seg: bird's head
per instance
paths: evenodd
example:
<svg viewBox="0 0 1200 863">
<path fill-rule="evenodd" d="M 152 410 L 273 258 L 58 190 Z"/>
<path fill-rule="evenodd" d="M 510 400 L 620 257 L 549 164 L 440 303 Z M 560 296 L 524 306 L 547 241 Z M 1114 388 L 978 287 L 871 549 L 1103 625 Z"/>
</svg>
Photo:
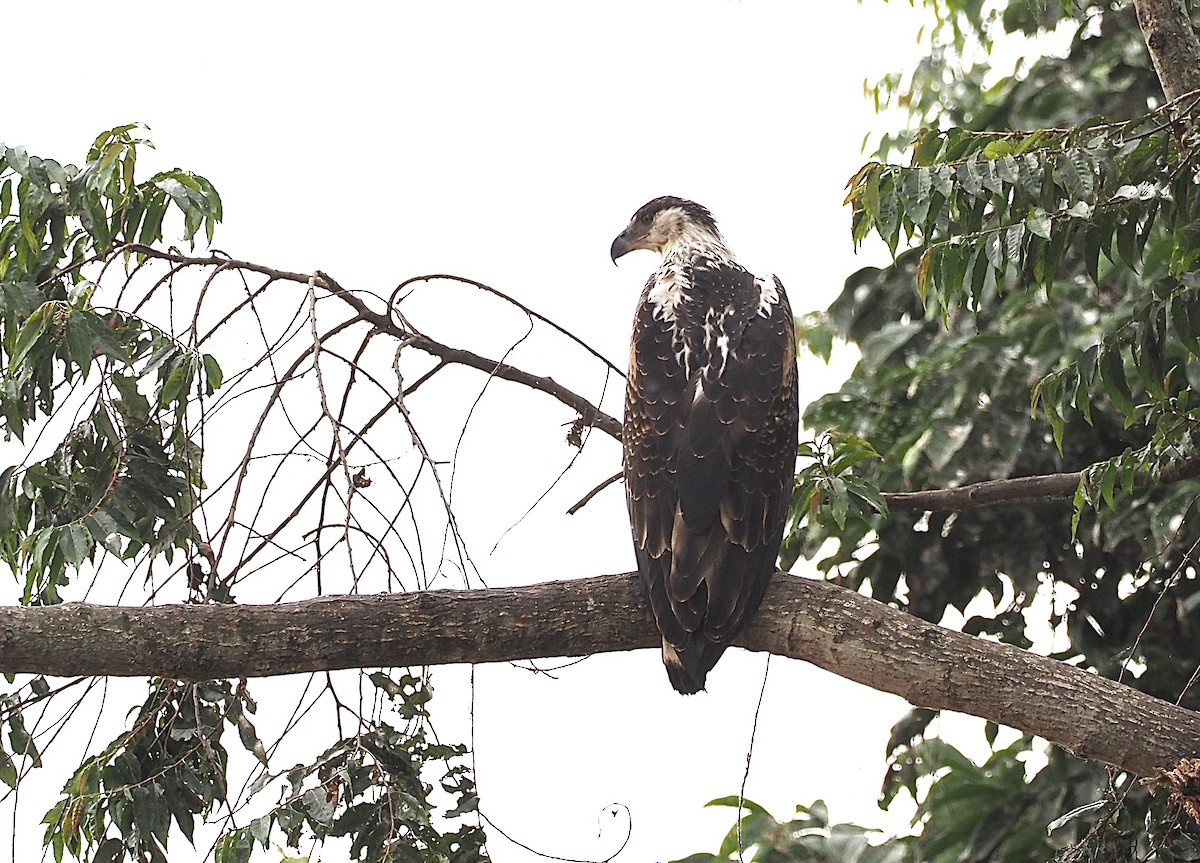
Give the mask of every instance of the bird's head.
<svg viewBox="0 0 1200 863">
<path fill-rule="evenodd" d="M 692 201 L 672 196 L 663 196 L 648 202 L 635 212 L 628 226 L 613 241 L 610 252 L 613 262 L 630 251 L 644 249 L 664 253 L 674 245 L 687 244 L 701 247 L 715 244 L 723 249 L 723 243 L 714 218 L 706 208 Z"/>
</svg>

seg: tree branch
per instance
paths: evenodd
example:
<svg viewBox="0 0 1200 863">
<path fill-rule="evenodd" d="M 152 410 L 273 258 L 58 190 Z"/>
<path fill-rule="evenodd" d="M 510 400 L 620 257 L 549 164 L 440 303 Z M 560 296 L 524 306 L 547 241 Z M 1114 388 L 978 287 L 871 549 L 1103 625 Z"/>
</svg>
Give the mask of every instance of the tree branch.
<svg viewBox="0 0 1200 863">
<path fill-rule="evenodd" d="M 1041 499 L 1065 499 L 1072 498 L 1085 472 L 1071 472 L 991 480 L 959 487 L 916 492 L 886 493 L 884 497 L 891 512 L 914 511 L 959 511 L 1002 503 Z M 1155 473 L 1142 473 L 1134 476 L 1133 484 L 1136 489 L 1173 484 L 1200 476 L 1200 460 L 1181 462 Z"/>
<path fill-rule="evenodd" d="M 1144 35 L 1151 59 L 1167 100 L 1172 101 L 1200 88 L 1200 43 L 1194 30 L 1183 0 L 1135 0 L 1137 19 Z"/>
<path fill-rule="evenodd" d="M 891 512 L 956 511 L 976 508 L 1002 503 L 1038 499 L 1059 499 L 1072 497 L 1081 479 L 1081 472 L 1075 472 L 991 480 L 959 487 L 912 492 L 886 493 L 884 497 Z"/>
<path fill-rule="evenodd" d="M 79 604 L 0 608 L 0 672 L 57 675 L 159 676 L 186 679 L 263 676 L 357 667 L 476 663 L 586 654 L 654 647 L 659 641 L 635 575 L 625 574 L 510 588 L 321 598 L 273 605 L 185 605 L 133 608 Z M 867 686 L 903 697 L 915 705 L 970 713 L 1043 737 L 1076 754 L 1145 776 L 1197 754 L 1200 716 L 1126 686 L 1054 660 L 933 625 L 851 591 L 827 583 L 778 574 L 754 620 L 737 643 L 747 648 L 804 660 Z"/>
<path fill-rule="evenodd" d="M 490 359 L 466 350 L 450 347 L 393 321 L 390 315 L 373 309 L 358 296 L 344 288 L 326 273 L 305 274 L 272 268 L 251 262 L 229 258 L 222 255 L 189 256 L 176 252 L 167 252 L 137 243 L 116 248 L 112 255 L 128 252 L 187 266 L 212 266 L 253 272 L 276 280 L 293 282 L 307 286 L 310 280 L 351 306 L 360 318 L 378 330 L 393 336 L 404 343 L 437 357 L 445 363 L 454 363 L 469 366 L 501 379 L 508 380 L 548 394 L 579 414 L 587 426 L 593 426 L 619 440 L 621 431 L 621 422 L 600 410 L 588 400 L 558 383 L 548 376 L 538 376 L 513 366 Z"/>
</svg>

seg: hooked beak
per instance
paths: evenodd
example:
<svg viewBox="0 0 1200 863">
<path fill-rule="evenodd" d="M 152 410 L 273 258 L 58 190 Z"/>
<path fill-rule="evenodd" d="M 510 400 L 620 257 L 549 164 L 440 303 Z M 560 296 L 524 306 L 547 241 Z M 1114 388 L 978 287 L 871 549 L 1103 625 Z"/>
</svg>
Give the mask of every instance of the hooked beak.
<svg viewBox="0 0 1200 863">
<path fill-rule="evenodd" d="M 630 251 L 630 247 L 628 244 L 624 233 L 615 237 L 610 249 L 610 256 L 615 266 L 618 258 Z"/>
<path fill-rule="evenodd" d="M 631 232 L 632 226 L 630 226 L 615 238 L 610 249 L 610 256 L 615 266 L 618 258 L 633 250 L 638 249 L 647 248 L 640 237 L 631 237 Z"/>
</svg>

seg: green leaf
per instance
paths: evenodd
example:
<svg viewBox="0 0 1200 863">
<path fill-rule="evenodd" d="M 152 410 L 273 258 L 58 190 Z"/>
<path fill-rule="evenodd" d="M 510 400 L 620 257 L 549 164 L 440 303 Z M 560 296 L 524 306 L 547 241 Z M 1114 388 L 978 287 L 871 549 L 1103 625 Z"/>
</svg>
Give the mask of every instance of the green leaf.
<svg viewBox="0 0 1200 863">
<path fill-rule="evenodd" d="M 1051 228 L 1052 224 L 1048 215 L 1043 211 L 1039 209 L 1032 215 L 1026 219 L 1024 223 L 1028 230 L 1038 236 L 1048 240 L 1051 236 Z"/>
<path fill-rule="evenodd" d="M 248 863 L 254 847 L 253 838 L 244 827 L 221 836 L 215 848 L 215 863 Z"/>
<path fill-rule="evenodd" d="M 1134 403 L 1125 372 L 1123 357 L 1119 348 L 1106 348 L 1099 354 L 1098 365 L 1099 378 L 1105 392 L 1125 417 L 1127 426 L 1133 422 L 1138 412 Z"/>
<path fill-rule="evenodd" d="M 1084 152 L 1078 148 L 1061 153 L 1055 165 L 1056 175 L 1072 201 L 1092 201 L 1094 197 L 1094 178 L 1090 161 Z"/>
<path fill-rule="evenodd" d="M 111 554 L 120 557 L 122 552 L 122 536 L 126 534 L 110 513 L 101 507 L 85 518 L 84 522 L 95 541 L 101 544 Z"/>
<path fill-rule="evenodd" d="M 1116 243 L 1117 251 L 1123 263 L 1131 270 L 1138 272 L 1141 258 L 1138 237 L 1138 221 L 1133 216 L 1129 216 L 1119 223 L 1116 232 Z"/>
<path fill-rule="evenodd" d="M 829 480 L 830 496 L 829 505 L 830 513 L 839 530 L 844 530 L 849 511 L 849 501 L 845 481 L 837 476 Z"/>
<path fill-rule="evenodd" d="M 40 755 L 36 746 L 25 728 L 22 714 L 18 710 L 9 714 L 8 718 L 9 726 L 9 741 L 12 753 L 30 759 L 32 766 L 39 769 L 42 765 Z"/>
<path fill-rule="evenodd" d="M 960 187 L 973 197 L 980 197 L 984 191 L 984 176 L 977 155 L 973 155 L 969 160 L 959 165 L 957 171 L 957 179 Z"/>
<path fill-rule="evenodd" d="M 223 373 L 216 359 L 213 355 L 205 353 L 202 359 L 207 388 L 206 392 L 210 395 L 215 391 L 221 388 L 223 381 Z"/>
<path fill-rule="evenodd" d="M 59 532 L 58 541 L 59 546 L 65 560 L 77 568 L 87 559 L 93 549 L 93 542 L 88 530 L 83 524 L 73 523 L 66 526 Z"/>
<path fill-rule="evenodd" d="M 404 687 L 395 681 L 383 671 L 376 671 L 369 674 L 369 680 L 378 688 L 383 690 L 393 699 L 398 697 L 403 698 L 404 694 Z"/>
<path fill-rule="evenodd" d="M 268 847 L 270 830 L 273 820 L 272 816 L 268 814 L 251 821 L 247 828 L 253 838 L 257 840 L 264 849 Z"/>
<path fill-rule="evenodd" d="M 116 863 L 121 860 L 125 859 L 126 851 L 124 844 L 118 839 L 110 837 L 102 842 L 97 849 L 92 859 L 92 863 Z"/>
<path fill-rule="evenodd" d="M 1041 162 L 1035 154 L 1025 153 L 1020 157 L 1017 168 L 1017 182 L 1023 190 L 1035 199 L 1040 195 L 1044 177 L 1044 170 Z"/>
<path fill-rule="evenodd" d="M 19 366 L 48 328 L 50 303 L 46 303 L 41 306 L 26 319 L 19 332 L 10 359 L 10 366 Z"/>
<path fill-rule="evenodd" d="M 188 841 L 194 845 L 194 828 L 195 818 L 192 812 L 187 808 L 185 794 L 182 788 L 168 786 L 164 795 L 165 800 L 175 822 Z"/>
<path fill-rule="evenodd" d="M 728 795 L 711 800 L 704 804 L 705 808 L 712 807 L 727 807 L 736 809 L 740 807 L 745 812 L 771 818 L 770 813 L 763 807 L 750 799 L 733 795 Z"/>
<path fill-rule="evenodd" d="M 1085 232 L 1084 241 L 1084 262 L 1086 271 L 1093 283 L 1099 284 L 1099 258 L 1101 252 L 1111 238 L 1111 234 L 1107 233 L 1101 225 L 1094 224 L 1089 226 Z"/>
<path fill-rule="evenodd" d="M 1111 508 L 1113 504 L 1114 489 L 1118 472 L 1115 466 L 1111 462 L 1106 464 L 1101 473 L 1100 484 L 1100 489 L 1101 499 Z"/>
<path fill-rule="evenodd" d="M 181 356 L 176 362 L 161 388 L 158 397 L 158 404 L 162 407 L 167 407 L 178 401 L 186 399 L 192 376 L 191 365 L 187 356 Z"/>
<path fill-rule="evenodd" d="M 125 365 L 130 365 L 130 359 L 125 349 L 105 320 L 97 315 L 88 313 L 82 316 L 92 337 L 92 346 L 105 355 Z"/>
<path fill-rule="evenodd" d="M 2 749 L 0 749 L 0 781 L 12 788 L 16 788 L 18 781 L 18 775 L 14 764 L 9 755 Z"/>
<path fill-rule="evenodd" d="M 898 199 L 894 187 L 894 181 L 892 177 L 888 176 L 885 183 L 880 183 L 880 196 L 878 209 L 875 215 L 876 230 L 879 235 L 888 246 L 890 252 L 894 255 L 897 249 L 900 220 L 900 211 Z"/>
<path fill-rule="evenodd" d="M 922 167 L 906 172 L 902 184 L 902 193 L 905 212 L 914 223 L 921 225 L 926 221 L 932 201 L 932 176 L 929 168 Z"/>
<path fill-rule="evenodd" d="M 159 193 L 154 195 L 146 202 L 145 215 L 137 238 L 137 242 L 144 245 L 152 245 L 162 238 L 162 225 L 169 201 L 165 194 Z"/>
<path fill-rule="evenodd" d="M 1071 534 L 1072 538 L 1078 537 L 1078 527 L 1081 515 L 1087 504 L 1087 499 L 1085 485 L 1085 480 L 1082 476 L 1073 496 L 1072 507 Z"/>
<path fill-rule="evenodd" d="M 1169 306 L 1171 322 L 1177 336 L 1190 353 L 1195 356 L 1200 356 L 1200 290 L 1189 288 L 1175 291 L 1171 296 Z"/>
<path fill-rule="evenodd" d="M 144 834 L 152 835 L 161 843 L 166 843 L 171 817 L 165 800 L 154 785 L 133 788 L 131 792 L 132 796 L 134 817 L 140 831 Z"/>
<path fill-rule="evenodd" d="M 829 472 L 836 477 L 845 473 L 854 466 L 864 461 L 881 459 L 881 456 L 867 444 L 863 447 L 849 448 L 836 456 L 830 464 Z"/>
<path fill-rule="evenodd" d="M 1014 151 L 1014 143 L 1005 139 L 997 139 L 986 144 L 983 150 L 984 157 L 989 160 L 998 160 L 1007 155 Z"/>
<path fill-rule="evenodd" d="M 85 321 L 81 321 L 81 314 L 87 313 L 73 312 L 68 320 L 66 331 L 66 342 L 70 358 L 81 371 L 84 380 L 86 380 L 92 364 L 92 350 L 93 338 L 90 329 Z"/>
<path fill-rule="evenodd" d="M 327 826 L 332 824 L 334 812 L 333 804 L 328 800 L 328 792 L 322 787 L 308 789 L 302 796 L 302 803 L 305 811 L 313 821 L 318 824 Z"/>
</svg>

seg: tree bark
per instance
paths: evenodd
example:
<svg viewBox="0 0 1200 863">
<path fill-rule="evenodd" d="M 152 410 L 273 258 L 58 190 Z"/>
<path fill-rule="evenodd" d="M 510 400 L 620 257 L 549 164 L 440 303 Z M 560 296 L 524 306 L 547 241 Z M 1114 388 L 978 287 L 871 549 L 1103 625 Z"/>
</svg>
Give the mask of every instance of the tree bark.
<svg viewBox="0 0 1200 863">
<path fill-rule="evenodd" d="M 1134 0 L 1137 18 L 1144 35 L 1150 56 L 1167 100 L 1172 101 L 1200 88 L 1200 42 L 1194 30 L 1183 0 Z"/>
<path fill-rule="evenodd" d="M 187 605 L 135 608 L 74 604 L 36 608 L 0 607 L 0 672 L 57 675 L 158 676 L 191 680 L 264 676 L 357 667 L 490 662 L 657 647 L 658 639 L 635 575 L 625 574 L 510 588 L 322 598 L 274 605 Z M 914 705 L 969 713 L 1043 737 L 1080 756 L 1146 776 L 1200 753 L 1200 715 L 1083 670 L 1008 646 L 938 627 L 841 587 L 778 573 L 754 621 L 736 643 L 749 649 L 801 659 L 876 689 L 902 696 Z"/>
</svg>

